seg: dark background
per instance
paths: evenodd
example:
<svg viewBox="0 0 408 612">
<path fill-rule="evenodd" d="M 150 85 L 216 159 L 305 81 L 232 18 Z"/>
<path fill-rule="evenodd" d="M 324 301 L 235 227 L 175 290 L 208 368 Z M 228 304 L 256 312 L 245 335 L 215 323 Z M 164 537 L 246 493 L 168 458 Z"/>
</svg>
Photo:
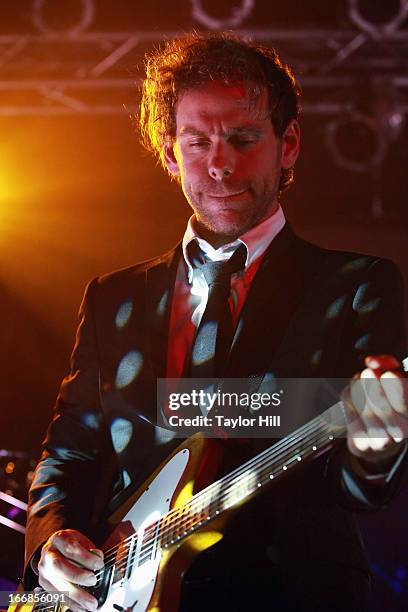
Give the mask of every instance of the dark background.
<svg viewBox="0 0 408 612">
<path fill-rule="evenodd" d="M 155 256 L 172 247 L 182 235 L 190 212 L 179 190 L 140 146 L 134 124 L 125 110 L 116 114 L 74 113 L 52 116 L 44 105 L 37 115 L 0 116 L 0 315 L 2 323 L 0 354 L 0 449 L 23 452 L 36 460 L 62 375 L 66 372 L 73 341 L 78 306 L 86 283 L 99 274 Z M 397 137 L 390 143 L 380 167 L 356 173 L 338 166 L 326 143 L 326 125 L 336 114 L 319 113 L 313 105 L 320 101 L 345 103 L 349 99 L 357 108 L 372 112 L 373 95 L 364 66 L 370 53 L 377 58 L 395 58 L 392 67 L 384 62 L 384 74 L 396 76 L 407 67 L 403 54 L 389 42 L 366 42 L 365 52 L 357 53 L 333 74 L 353 77 L 350 89 L 308 86 L 308 76 L 321 75 L 317 66 L 330 60 L 331 44 L 314 45 L 301 38 L 294 44 L 282 34 L 274 44 L 286 60 L 294 64 L 304 89 L 303 150 L 296 168 L 296 183 L 281 200 L 287 215 L 299 235 L 324 246 L 387 256 L 397 262 L 406 278 L 408 274 L 407 223 L 408 178 L 406 156 L 408 141 L 407 127 L 402 125 Z M 375 577 L 375 610 L 408 610 L 408 533 L 406 522 L 408 494 L 405 482 L 399 498 L 385 511 L 361 519 Z M 0 4 L 0 79 L 46 78 L 54 69 L 52 63 L 58 59 L 70 76 L 79 64 L 95 61 L 92 48 L 80 53 L 62 42 L 58 53 L 50 42 L 20 58 L 20 64 L 1 63 L 2 52 L 9 47 L 1 39 L 2 33 L 20 37 L 38 32 L 30 19 L 32 2 L 9 0 Z M 114 2 L 96 1 L 95 21 L 88 31 L 152 31 L 160 41 L 163 31 L 201 29 L 191 16 L 191 3 L 181 0 L 172 3 L 155 1 L 142 4 L 123 0 Z M 309 1 L 304 3 L 255 2 L 251 15 L 240 25 L 247 32 L 270 28 L 282 30 L 311 28 L 359 32 L 347 17 L 346 2 Z M 7 476 L 5 467 L 10 458 L 0 458 L 0 489 L 25 497 L 23 483 L 30 460 L 14 460 L 15 473 Z M 81 2 L 44 4 L 48 23 L 56 28 L 74 23 L 81 11 Z M 21 537 L 0 525 L 1 534 L 8 543 L 0 557 L 0 575 L 13 579 L 17 573 L 11 551 L 20 553 Z M 138 79 L 144 51 L 152 46 L 151 42 L 141 44 L 115 68 L 115 76 Z M 19 108 L 32 102 L 38 94 L 0 91 L 0 104 Z M 227 19 L 234 2 L 201 2 L 202 7 L 211 15 Z M 115 92 L 118 107 L 137 105 L 137 86 L 122 95 Z M 350 149 L 368 142 L 351 133 L 346 138 Z M 389 17 L 383 3 L 376 2 L 378 23 Z M 381 197 L 383 214 L 373 215 L 373 197 Z M 106 94 L 96 91 L 87 94 L 92 105 Z M 396 10 L 391 1 L 387 10 Z"/>
</svg>

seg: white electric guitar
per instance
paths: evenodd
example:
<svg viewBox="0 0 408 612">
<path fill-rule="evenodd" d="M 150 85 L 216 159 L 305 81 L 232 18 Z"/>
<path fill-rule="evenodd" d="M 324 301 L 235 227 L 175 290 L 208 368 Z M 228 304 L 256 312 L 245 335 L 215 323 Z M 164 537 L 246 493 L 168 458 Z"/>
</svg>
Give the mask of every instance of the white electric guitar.
<svg viewBox="0 0 408 612">
<path fill-rule="evenodd" d="M 178 609 L 180 593 L 183 577 L 195 556 L 221 539 L 226 523 L 235 509 L 304 461 L 318 456 L 327 451 L 345 430 L 341 401 L 327 411 L 220 479 L 208 485 L 215 473 L 221 448 L 216 440 L 196 434 L 178 447 L 112 518 L 112 524 L 116 526 L 102 548 L 105 556 L 103 569 L 97 572 L 97 585 L 89 590 L 99 600 L 99 612 L 173 612 Z M 68 607 L 60 603 L 22 603 L 9 606 L 9 612 L 49 611 L 64 612 Z"/>
</svg>

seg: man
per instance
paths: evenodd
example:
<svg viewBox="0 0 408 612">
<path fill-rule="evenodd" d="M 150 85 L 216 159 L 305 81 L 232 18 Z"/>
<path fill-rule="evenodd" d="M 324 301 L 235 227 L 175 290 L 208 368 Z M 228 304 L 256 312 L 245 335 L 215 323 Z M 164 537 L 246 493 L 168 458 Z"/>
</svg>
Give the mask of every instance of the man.
<svg viewBox="0 0 408 612">
<path fill-rule="evenodd" d="M 94 513 L 114 509 L 126 493 L 141 483 L 175 445 L 156 426 L 156 378 L 192 375 L 196 344 L 211 284 L 194 258 L 228 261 L 244 244 L 242 268 L 231 273 L 230 309 L 235 335 L 230 353 L 223 360 L 222 376 L 263 380 L 268 375 L 284 377 L 354 377 L 344 396 L 349 418 L 348 441 L 304 468 L 300 476 L 289 478 L 240 512 L 223 541 L 199 557 L 185 577 L 180 610 L 360 610 L 368 609 L 369 578 L 367 565 L 351 511 L 383 507 L 395 492 L 407 451 L 398 419 L 408 415 L 399 363 L 405 355 L 401 278 L 389 261 L 357 254 L 325 251 L 298 239 L 289 228 L 279 202 L 280 193 L 290 184 L 300 145 L 298 89 L 293 75 L 274 52 L 219 34 L 206 37 L 195 35 L 169 43 L 148 60 L 141 110 L 142 137 L 179 183 L 193 211 L 181 245 L 162 257 L 92 281 L 86 291 L 70 374 L 64 379 L 31 491 L 27 539 L 27 585 L 36 570 L 41 587 L 69 591 L 71 610 L 95 609 L 96 601 L 83 587 L 95 584 L 94 571 L 102 566 L 102 554 L 91 539 Z M 360 377 L 373 379 L 377 401 L 371 402 L 357 388 Z"/>
</svg>

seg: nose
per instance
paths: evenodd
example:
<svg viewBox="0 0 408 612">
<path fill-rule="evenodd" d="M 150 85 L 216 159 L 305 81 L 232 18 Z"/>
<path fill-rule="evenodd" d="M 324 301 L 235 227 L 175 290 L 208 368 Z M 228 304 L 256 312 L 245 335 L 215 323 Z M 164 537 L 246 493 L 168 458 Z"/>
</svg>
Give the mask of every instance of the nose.
<svg viewBox="0 0 408 612">
<path fill-rule="evenodd" d="M 221 143 L 215 146 L 209 161 L 208 168 L 209 175 L 216 181 L 220 182 L 232 175 L 235 169 L 235 162 L 233 153 L 227 143 Z"/>
</svg>

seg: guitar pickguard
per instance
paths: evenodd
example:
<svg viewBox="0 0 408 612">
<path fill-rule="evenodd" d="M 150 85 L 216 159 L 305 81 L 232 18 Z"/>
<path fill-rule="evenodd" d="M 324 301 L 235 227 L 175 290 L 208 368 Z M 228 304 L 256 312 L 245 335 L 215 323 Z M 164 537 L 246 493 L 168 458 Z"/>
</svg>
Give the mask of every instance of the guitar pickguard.
<svg viewBox="0 0 408 612">
<path fill-rule="evenodd" d="M 123 578 L 110 585 L 107 598 L 103 605 L 98 609 L 102 612 L 112 612 L 116 610 L 120 612 L 145 612 L 148 608 L 152 595 L 159 569 L 162 554 L 154 544 L 148 554 L 142 549 L 146 528 L 168 512 L 172 498 L 187 465 L 190 453 L 187 448 L 177 453 L 168 461 L 125 516 L 122 522 L 127 524 L 137 535 L 136 541 L 131 543 L 127 556 L 132 562 L 125 565 Z M 122 540 L 120 524 L 114 531 L 109 539 L 109 546 L 119 544 Z"/>
</svg>

